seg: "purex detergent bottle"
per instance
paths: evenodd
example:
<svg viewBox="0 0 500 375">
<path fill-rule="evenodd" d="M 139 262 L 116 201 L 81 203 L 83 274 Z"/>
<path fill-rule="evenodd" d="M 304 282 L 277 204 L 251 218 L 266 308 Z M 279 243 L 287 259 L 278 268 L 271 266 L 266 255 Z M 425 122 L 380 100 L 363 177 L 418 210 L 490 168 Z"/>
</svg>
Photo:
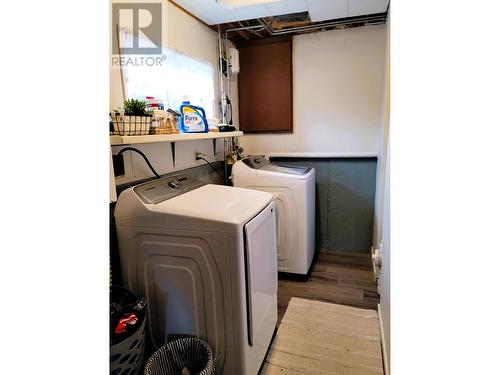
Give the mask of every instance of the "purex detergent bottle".
<svg viewBox="0 0 500 375">
<path fill-rule="evenodd" d="M 184 133 L 205 133 L 209 131 L 208 123 L 206 117 L 205 110 L 201 107 L 195 106 L 190 104 L 189 100 L 185 99 L 180 107 L 180 111 L 181 115 L 180 120 L 180 130 Z"/>
</svg>

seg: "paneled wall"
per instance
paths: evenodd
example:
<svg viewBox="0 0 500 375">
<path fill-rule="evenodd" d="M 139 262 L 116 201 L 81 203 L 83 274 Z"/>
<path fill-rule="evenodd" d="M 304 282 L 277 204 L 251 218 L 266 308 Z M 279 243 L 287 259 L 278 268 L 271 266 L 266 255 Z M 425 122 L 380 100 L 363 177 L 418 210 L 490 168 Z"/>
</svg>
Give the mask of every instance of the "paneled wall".
<svg viewBox="0 0 500 375">
<path fill-rule="evenodd" d="M 316 248 L 325 251 L 338 251 L 358 253 L 369 253 L 372 242 L 377 164 L 377 158 L 323 158 L 319 159 L 305 158 L 290 158 L 272 157 L 271 161 L 278 161 L 283 163 L 313 167 L 316 172 Z"/>
</svg>

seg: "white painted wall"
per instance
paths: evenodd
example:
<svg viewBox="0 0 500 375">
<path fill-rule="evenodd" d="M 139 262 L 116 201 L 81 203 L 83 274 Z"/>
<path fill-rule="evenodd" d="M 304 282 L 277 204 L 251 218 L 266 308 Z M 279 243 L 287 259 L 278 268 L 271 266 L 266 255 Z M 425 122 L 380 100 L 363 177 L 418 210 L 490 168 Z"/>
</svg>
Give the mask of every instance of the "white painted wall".
<svg viewBox="0 0 500 375">
<path fill-rule="evenodd" d="M 374 236 L 373 243 L 376 248 L 378 246 L 382 238 L 384 207 L 385 191 L 386 175 L 386 166 L 388 158 L 387 152 L 388 150 L 389 130 L 390 110 L 390 44 L 389 19 L 387 22 L 388 27 L 388 31 L 386 35 L 386 42 L 387 46 L 386 51 L 386 58 L 384 80 L 384 95 L 383 110 L 382 129 L 380 135 L 380 150 L 377 168 L 377 176 L 376 195 L 375 206 L 374 229 Z"/>
<path fill-rule="evenodd" d="M 383 107 L 383 92 L 385 65 L 386 25 L 378 25 L 351 29 L 321 32 L 293 37 L 293 87 L 294 129 L 293 134 L 271 134 L 249 135 L 242 138 L 241 143 L 247 153 L 292 152 L 350 152 L 371 153 L 380 151 L 380 136 L 382 127 Z"/>
<path fill-rule="evenodd" d="M 381 333 L 383 338 L 384 359 L 386 371 L 386 375 L 389 375 L 390 371 L 390 288 L 390 217 L 390 161 L 388 158 L 385 176 L 384 194 L 385 198 L 383 221 L 383 228 L 382 233 L 383 245 L 381 253 L 382 255 L 382 266 L 379 279 L 380 301 L 380 309 L 379 309 L 382 332 Z M 386 155 L 389 156 L 389 148 Z"/>
<path fill-rule="evenodd" d="M 388 16 L 387 26 L 388 31 L 386 36 L 387 40 L 385 72 L 384 94 L 383 117 L 383 127 L 380 138 L 381 148 L 377 173 L 377 186 L 375 207 L 374 228 L 374 246 L 379 247 L 382 260 L 382 265 L 379 279 L 380 305 L 379 311 L 381 324 L 385 366 L 387 375 L 390 373 L 390 249 L 390 158 L 390 60 L 390 20 Z M 382 242 L 382 246 L 378 245 Z"/>
<path fill-rule="evenodd" d="M 163 44 L 168 47 L 211 63 L 217 66 L 217 53 L 216 48 L 217 34 L 206 26 L 166 1 L 164 5 Z M 159 143 L 133 146 L 146 154 L 158 173 L 162 174 L 204 164 L 204 161 L 195 161 L 194 156 L 195 151 L 203 152 L 212 155 L 213 151 L 212 140 L 199 140 L 195 141 L 176 142 L 176 169 L 172 163 L 170 143 Z M 118 185 L 150 177 L 152 174 L 141 156 L 135 153 L 128 152 L 124 153 L 125 168 L 125 176 L 116 178 L 116 184 Z M 110 76 L 110 109 L 115 108 L 123 104 L 122 88 L 119 70 L 111 69 Z M 223 140 L 217 140 L 217 147 L 218 151 L 222 150 Z M 115 155 L 122 147 L 112 147 L 112 151 Z"/>
</svg>

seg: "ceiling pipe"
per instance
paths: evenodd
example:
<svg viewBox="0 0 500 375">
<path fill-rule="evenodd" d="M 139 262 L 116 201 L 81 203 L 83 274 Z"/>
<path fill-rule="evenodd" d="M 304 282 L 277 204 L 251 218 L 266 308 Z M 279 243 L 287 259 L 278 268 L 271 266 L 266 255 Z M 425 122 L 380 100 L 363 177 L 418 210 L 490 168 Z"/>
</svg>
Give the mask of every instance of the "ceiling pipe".
<svg viewBox="0 0 500 375">
<path fill-rule="evenodd" d="M 256 26 L 251 26 L 243 27 L 228 29 L 225 31 L 226 33 L 234 31 L 239 31 L 253 29 L 260 29 L 256 31 L 260 31 L 265 29 L 266 28 L 261 25 L 254 25 Z"/>
<path fill-rule="evenodd" d="M 386 21 L 386 13 L 381 13 L 368 16 L 359 17 L 355 18 L 343 19 L 336 21 L 329 21 L 321 23 L 302 26 L 293 27 L 281 30 L 276 30 L 272 28 L 271 23 L 266 22 L 264 19 L 260 18 L 256 19 L 259 25 L 227 29 L 225 31 L 226 39 L 229 32 L 249 30 L 260 31 L 265 30 L 272 36 L 278 36 L 303 31 L 311 31 L 342 25 L 346 25 L 361 22 L 374 22 L 374 24 L 385 23 Z"/>
<path fill-rule="evenodd" d="M 275 31 L 271 26 L 271 23 L 267 22 L 264 19 L 258 18 L 257 21 L 258 22 L 265 27 L 266 31 L 270 32 L 268 33 L 272 35 L 273 35 Z"/>
<path fill-rule="evenodd" d="M 337 21 L 329 21 L 319 24 L 315 24 L 304 26 L 299 26 L 276 31 L 271 25 L 260 18 L 256 20 L 264 27 L 266 27 L 266 30 L 273 36 L 285 35 L 299 31 L 312 31 L 329 27 L 354 23 L 361 22 L 365 22 L 372 21 L 384 23 L 386 19 L 386 13 L 382 14 L 378 14 L 370 16 L 359 17 L 359 18 L 344 19 Z"/>
<path fill-rule="evenodd" d="M 224 87 L 223 72 L 223 66 L 222 59 L 223 57 L 221 28 L 218 24 L 218 34 L 217 43 L 218 41 L 219 69 L 220 85 L 219 89 L 221 94 L 220 99 L 220 106 L 222 119 L 222 123 L 225 124 L 227 123 L 227 98 Z"/>
</svg>

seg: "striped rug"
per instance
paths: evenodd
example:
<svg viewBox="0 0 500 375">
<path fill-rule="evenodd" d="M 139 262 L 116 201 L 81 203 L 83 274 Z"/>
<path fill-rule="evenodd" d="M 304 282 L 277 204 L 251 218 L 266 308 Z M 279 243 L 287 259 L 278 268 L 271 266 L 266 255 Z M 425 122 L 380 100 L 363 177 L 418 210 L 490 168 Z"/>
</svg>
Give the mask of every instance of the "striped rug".
<svg viewBox="0 0 500 375">
<path fill-rule="evenodd" d="M 335 304 L 296 298 L 292 298 L 289 304 L 268 354 L 261 373 L 265 375 L 299 375 L 303 374 L 356 375 L 380 375 L 384 373 L 383 368 L 378 316 L 376 311 L 356 308 Z"/>
</svg>

